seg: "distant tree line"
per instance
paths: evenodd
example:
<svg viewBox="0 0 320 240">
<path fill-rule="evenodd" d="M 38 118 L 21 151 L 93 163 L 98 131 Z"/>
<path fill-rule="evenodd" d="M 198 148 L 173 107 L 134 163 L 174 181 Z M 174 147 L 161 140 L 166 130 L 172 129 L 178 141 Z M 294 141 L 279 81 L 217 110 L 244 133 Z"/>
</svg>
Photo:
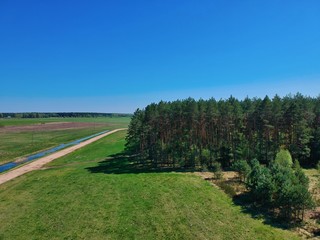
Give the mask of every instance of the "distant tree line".
<svg viewBox="0 0 320 240">
<path fill-rule="evenodd" d="M 59 118 L 76 117 L 128 117 L 132 116 L 132 114 L 112 113 L 105 113 L 85 112 L 61 112 L 53 113 L 33 112 L 25 112 L 23 113 L 0 113 L 0 118 L 10 118 L 8 117 L 15 118 L 46 118 L 55 117 Z"/>
<path fill-rule="evenodd" d="M 294 159 L 299 161 L 301 165 L 315 166 L 320 159 L 320 97 L 315 98 L 303 96 L 299 93 L 295 95 L 289 95 L 282 98 L 277 95 L 271 99 L 267 96 L 263 99 L 258 98 L 239 100 L 233 97 L 223 100 L 216 100 L 212 98 L 208 100 L 195 100 L 191 98 L 169 102 L 152 103 L 142 110 L 137 109 L 132 117 L 128 130 L 126 150 L 138 156 L 140 163 L 151 162 L 154 167 L 195 168 L 200 166 L 212 167 L 214 163 L 219 162 L 224 168 L 229 167 L 235 162 L 239 160 L 249 161 L 256 158 L 261 164 L 269 165 L 275 157 L 280 148 L 288 149 Z"/>
</svg>

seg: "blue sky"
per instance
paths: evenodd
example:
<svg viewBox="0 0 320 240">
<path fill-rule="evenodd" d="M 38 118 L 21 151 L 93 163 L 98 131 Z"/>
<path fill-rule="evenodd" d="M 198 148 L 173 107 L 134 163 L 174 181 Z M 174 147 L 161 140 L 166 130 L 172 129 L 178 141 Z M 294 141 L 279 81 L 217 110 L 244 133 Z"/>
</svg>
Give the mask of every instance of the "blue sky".
<svg viewBox="0 0 320 240">
<path fill-rule="evenodd" d="M 272 96 L 277 93 L 282 96 L 291 93 L 300 92 L 305 95 L 318 96 L 320 92 L 320 2 L 316 0 L 264 1 L 171 1 L 36 1 L 0 0 L 0 112 L 33 111 L 85 111 L 108 112 L 132 112 L 138 107 L 142 108 L 151 102 L 162 100 L 172 100 L 190 97 L 199 98 L 227 98 L 232 95 L 238 98 Z"/>
</svg>

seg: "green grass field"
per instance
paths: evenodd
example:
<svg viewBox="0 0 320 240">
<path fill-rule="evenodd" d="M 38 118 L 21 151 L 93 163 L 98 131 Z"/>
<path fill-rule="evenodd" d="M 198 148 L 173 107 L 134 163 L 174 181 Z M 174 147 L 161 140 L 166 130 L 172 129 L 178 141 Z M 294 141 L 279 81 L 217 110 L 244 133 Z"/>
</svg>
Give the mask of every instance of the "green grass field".
<svg viewBox="0 0 320 240">
<path fill-rule="evenodd" d="M 81 117 L 77 118 L 14 118 L 8 119 L 4 118 L 0 119 L 0 126 L 4 127 L 5 126 L 20 126 L 34 124 L 44 123 L 61 122 L 88 122 L 105 123 L 114 124 L 118 126 L 127 126 L 130 120 L 130 117 L 106 117 L 88 118 L 84 118 Z"/>
<path fill-rule="evenodd" d="M 12 132 L 8 131 L 0 132 L 0 164 L 2 164 L 33 153 L 56 146 L 62 143 L 65 143 L 85 137 L 104 130 L 111 130 L 113 129 L 126 127 L 131 119 L 127 117 L 114 117 L 112 118 L 104 117 L 98 118 L 51 118 L 29 119 L 0 119 L 0 125 L 5 126 L 20 126 L 33 124 L 59 122 L 78 122 L 101 123 L 105 123 L 105 126 L 97 125 L 93 125 L 87 128 L 75 129 L 52 130 Z"/>
<path fill-rule="evenodd" d="M 32 172 L 17 178 L 0 186 L 0 239 L 172 239 L 298 239 L 293 233 L 263 224 L 260 220 L 252 219 L 249 215 L 242 213 L 241 208 L 233 204 L 231 199 L 221 191 L 199 177 L 186 173 L 135 171 L 128 158 L 122 158 L 108 159 L 112 155 L 123 151 L 125 131 L 122 131 L 109 136 L 49 164 L 47 169 Z"/>
</svg>

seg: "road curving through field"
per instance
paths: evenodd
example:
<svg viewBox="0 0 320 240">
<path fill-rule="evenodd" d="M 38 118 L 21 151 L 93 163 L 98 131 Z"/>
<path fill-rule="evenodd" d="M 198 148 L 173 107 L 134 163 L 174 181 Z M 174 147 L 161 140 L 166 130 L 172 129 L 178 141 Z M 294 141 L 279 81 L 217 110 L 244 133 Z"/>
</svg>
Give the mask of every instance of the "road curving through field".
<svg viewBox="0 0 320 240">
<path fill-rule="evenodd" d="M 46 164 L 56 159 L 66 155 L 72 152 L 98 140 L 104 137 L 119 131 L 126 130 L 128 130 L 126 128 L 122 128 L 120 129 L 116 129 L 105 133 L 82 142 L 77 145 L 70 147 L 46 156 L 38 159 L 34 161 L 5 173 L 1 174 L 0 175 L 0 184 L 2 184 L 15 178 L 31 171 L 39 169 L 45 165 Z"/>
</svg>

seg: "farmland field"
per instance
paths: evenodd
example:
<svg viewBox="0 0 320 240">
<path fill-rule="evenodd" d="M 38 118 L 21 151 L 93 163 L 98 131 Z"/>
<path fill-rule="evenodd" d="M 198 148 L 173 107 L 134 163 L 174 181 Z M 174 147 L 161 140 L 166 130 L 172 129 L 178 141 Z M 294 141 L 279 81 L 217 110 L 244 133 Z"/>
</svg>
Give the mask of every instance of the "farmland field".
<svg viewBox="0 0 320 240">
<path fill-rule="evenodd" d="M 124 157 L 110 158 L 115 154 L 120 153 L 124 149 L 125 139 L 125 130 L 106 137 L 96 142 L 74 152 L 47 165 L 45 169 L 26 174 L 0 186 L 0 239 L 298 239 L 293 233 L 266 225 L 259 220 L 253 219 L 248 215 L 242 213 L 241 208 L 234 205 L 231 199 L 220 190 L 192 174 L 168 172 L 159 172 L 137 171 L 133 168 L 129 158 Z"/>
<path fill-rule="evenodd" d="M 104 130 L 112 130 L 118 128 L 126 127 L 128 125 L 130 118 L 126 117 L 101 117 L 99 118 L 51 118 L 29 119 L 0 119 L 0 164 L 15 160 L 24 156 L 49 148 L 56 146 L 62 143 L 65 143 L 100 132 Z"/>
<path fill-rule="evenodd" d="M 120 125 L 122 124 L 127 125 L 130 120 L 130 117 L 87 117 L 89 118 L 83 117 L 74 118 L 72 117 L 68 117 L 62 118 L 53 117 L 49 118 L 22 118 L 0 119 L 0 127 L 11 126 L 18 126 L 22 125 L 39 124 L 45 123 L 62 122 L 82 122 L 103 123 L 107 123 L 113 125 Z"/>
</svg>

